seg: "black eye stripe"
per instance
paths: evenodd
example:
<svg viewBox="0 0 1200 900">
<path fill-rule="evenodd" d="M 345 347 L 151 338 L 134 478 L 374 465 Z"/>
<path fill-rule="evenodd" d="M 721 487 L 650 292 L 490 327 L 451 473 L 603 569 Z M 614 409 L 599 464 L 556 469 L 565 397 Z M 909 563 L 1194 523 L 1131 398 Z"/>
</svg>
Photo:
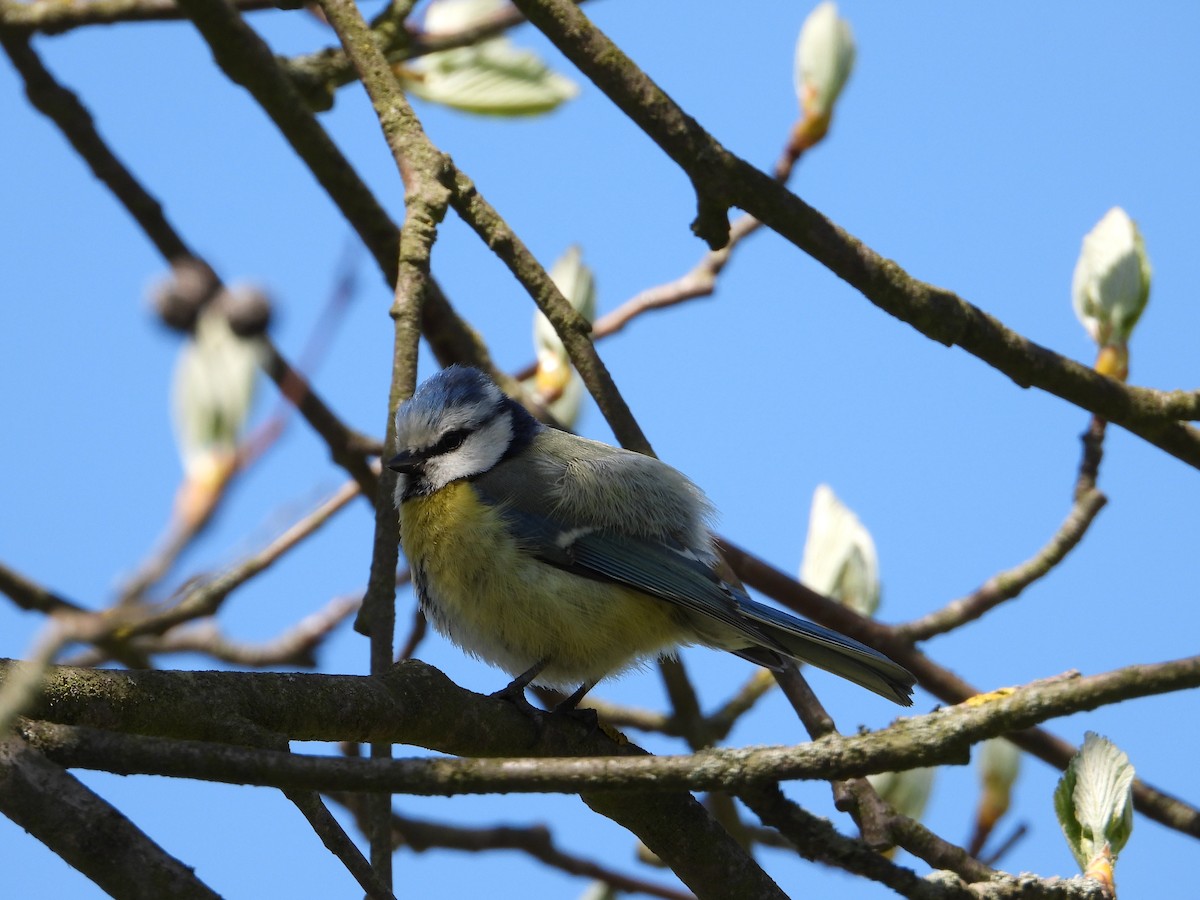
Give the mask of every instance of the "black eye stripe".
<svg viewBox="0 0 1200 900">
<path fill-rule="evenodd" d="M 433 445 L 426 452 L 428 456 L 436 456 L 450 452 L 460 447 L 473 431 L 464 427 L 447 432 Z"/>
</svg>

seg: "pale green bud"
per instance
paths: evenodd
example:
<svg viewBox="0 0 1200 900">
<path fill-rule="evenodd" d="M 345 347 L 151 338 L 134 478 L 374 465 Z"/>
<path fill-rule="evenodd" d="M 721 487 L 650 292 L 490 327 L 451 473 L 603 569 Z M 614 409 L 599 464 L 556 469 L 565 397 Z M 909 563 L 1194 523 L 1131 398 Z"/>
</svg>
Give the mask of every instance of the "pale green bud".
<svg viewBox="0 0 1200 900">
<path fill-rule="evenodd" d="M 1124 345 L 1147 304 L 1152 272 L 1142 237 L 1135 224 L 1122 208 L 1114 206 L 1083 239 L 1081 252 L 1074 273 L 1072 289 L 1073 305 L 1077 316 L 1091 337 L 1100 346 Z"/>
<path fill-rule="evenodd" d="M 795 87 L 801 107 L 807 116 L 826 120 L 832 115 L 833 107 L 852 71 L 856 52 L 855 42 L 849 23 L 839 17 L 836 3 L 823 1 L 808 16 L 802 26 L 796 48 L 794 72 Z"/>
<path fill-rule="evenodd" d="M 879 773 L 868 776 L 868 780 L 881 798 L 897 812 L 918 821 L 923 814 L 930 795 L 936 768 L 925 767 L 898 772 Z"/>
<path fill-rule="evenodd" d="M 539 311 L 534 313 L 533 338 L 537 361 L 537 372 L 533 382 L 535 389 L 544 396 L 553 397 L 547 409 L 563 427 L 573 427 L 581 409 L 584 392 L 582 381 L 570 362 L 568 355 L 557 333 L 545 315 Z M 566 299 L 589 323 L 594 320 L 596 311 L 596 293 L 595 280 L 591 269 L 582 262 L 582 254 L 579 246 L 571 246 L 555 263 L 549 273 L 552 280 Z"/>
<path fill-rule="evenodd" d="M 1011 792 L 1020 770 L 1021 755 L 1019 749 L 1008 740 L 1001 738 L 991 738 L 982 743 L 978 759 L 978 771 L 986 796 L 993 807 L 998 810 L 997 816 L 1007 810 L 1011 799 Z"/>
<path fill-rule="evenodd" d="M 829 486 L 822 484 L 814 492 L 807 534 L 799 576 L 802 582 L 817 592 L 830 596 L 862 615 L 869 616 L 874 614 L 880 604 L 880 585 L 877 554 L 873 540 L 854 513 L 841 503 Z"/>
<path fill-rule="evenodd" d="M 428 7 L 423 20 L 424 31 L 430 35 L 455 34 L 485 23 L 509 5 L 507 0 L 435 0 Z"/>
<path fill-rule="evenodd" d="M 186 472 L 190 475 L 202 473 L 211 468 L 214 458 L 232 456 L 248 416 L 253 397 L 258 365 L 259 347 L 255 342 L 236 337 L 222 313 L 209 306 L 197 319 L 193 336 L 181 346 L 173 383 L 173 409 L 177 443 Z"/>
<path fill-rule="evenodd" d="M 1072 759 L 1058 784 L 1054 796 L 1055 811 L 1070 848 L 1084 874 L 1112 886 L 1112 869 L 1119 854 L 1127 842 L 1133 826 L 1132 787 L 1135 771 L 1127 755 L 1106 739 L 1088 731 L 1082 748 Z"/>
</svg>

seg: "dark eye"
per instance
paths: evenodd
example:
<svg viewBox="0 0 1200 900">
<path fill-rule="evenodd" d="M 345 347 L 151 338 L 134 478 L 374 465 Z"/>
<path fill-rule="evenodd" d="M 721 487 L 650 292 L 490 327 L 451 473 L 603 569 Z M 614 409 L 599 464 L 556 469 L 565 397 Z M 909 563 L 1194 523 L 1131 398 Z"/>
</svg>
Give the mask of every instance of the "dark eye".
<svg viewBox="0 0 1200 900">
<path fill-rule="evenodd" d="M 430 455 L 438 455 L 450 452 L 459 448 L 471 434 L 470 429 L 457 429 L 446 433 L 440 438 L 431 450 Z"/>
</svg>

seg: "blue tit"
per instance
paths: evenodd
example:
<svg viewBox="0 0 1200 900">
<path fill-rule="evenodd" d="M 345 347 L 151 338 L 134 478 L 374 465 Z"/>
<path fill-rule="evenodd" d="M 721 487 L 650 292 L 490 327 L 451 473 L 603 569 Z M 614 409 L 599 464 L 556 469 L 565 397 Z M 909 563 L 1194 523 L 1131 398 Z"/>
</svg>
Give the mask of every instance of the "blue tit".
<svg viewBox="0 0 1200 900">
<path fill-rule="evenodd" d="M 794 659 L 822 667 L 902 705 L 910 706 L 914 676 L 886 656 L 854 640 L 753 601 L 719 556 L 708 524 L 714 512 L 705 495 L 681 473 L 659 460 L 544 426 L 479 370 L 451 365 L 428 380 L 396 411 L 395 430 L 399 451 L 386 465 L 400 475 L 395 493 L 402 541 L 420 606 L 434 627 L 463 650 L 517 676 L 502 693 L 522 704 L 529 683 L 561 688 L 580 687 L 563 706 L 573 707 L 599 679 L 693 643 L 722 649 L 777 671 Z"/>
</svg>

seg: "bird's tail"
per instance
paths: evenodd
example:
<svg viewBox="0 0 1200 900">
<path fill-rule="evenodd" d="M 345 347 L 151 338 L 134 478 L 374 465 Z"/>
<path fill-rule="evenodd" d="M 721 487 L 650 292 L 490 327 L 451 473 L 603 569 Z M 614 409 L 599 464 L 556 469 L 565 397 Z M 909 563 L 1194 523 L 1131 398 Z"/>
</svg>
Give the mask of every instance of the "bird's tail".
<svg viewBox="0 0 1200 900">
<path fill-rule="evenodd" d="M 809 663 L 843 677 L 903 706 L 912 706 L 912 693 L 916 680 L 909 671 L 874 649 L 832 630 L 793 617 L 743 596 L 738 598 L 738 610 L 746 627 L 739 630 L 743 636 L 757 639 L 755 646 L 729 649 L 737 655 L 773 669 L 779 669 L 783 663 L 782 657 Z"/>
</svg>

